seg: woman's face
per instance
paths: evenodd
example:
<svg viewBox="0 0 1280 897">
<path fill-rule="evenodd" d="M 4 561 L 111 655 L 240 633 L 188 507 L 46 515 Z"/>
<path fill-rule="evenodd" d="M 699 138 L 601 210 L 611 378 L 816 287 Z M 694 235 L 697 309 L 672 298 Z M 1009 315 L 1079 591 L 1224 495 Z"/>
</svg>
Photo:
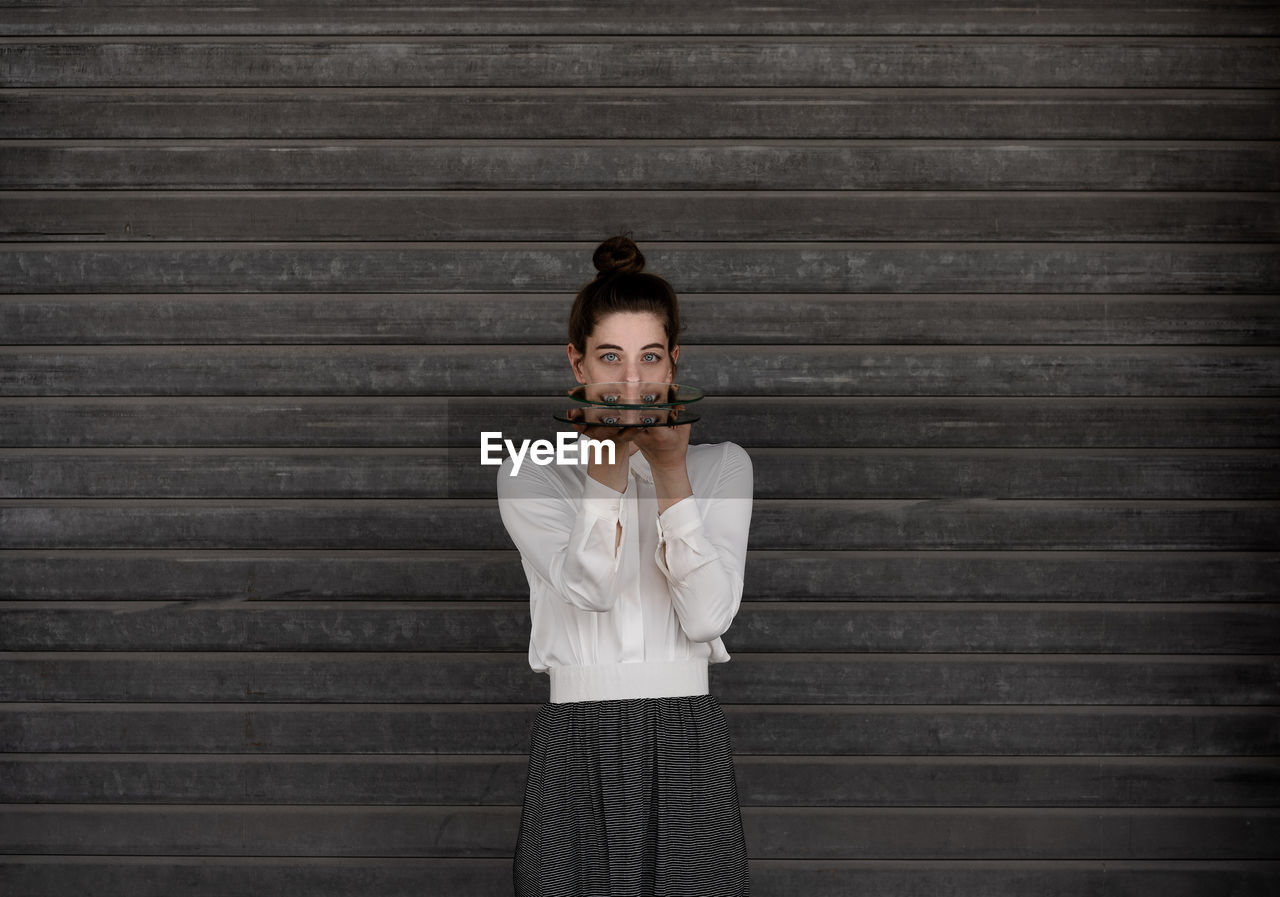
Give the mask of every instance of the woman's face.
<svg viewBox="0 0 1280 897">
<path fill-rule="evenodd" d="M 571 343 L 568 347 L 568 356 L 578 383 L 622 381 L 652 381 L 671 382 L 679 350 L 678 345 L 668 354 L 666 336 L 662 320 L 656 315 L 646 312 L 616 312 L 600 319 L 586 342 L 586 354 L 579 354 Z"/>
</svg>

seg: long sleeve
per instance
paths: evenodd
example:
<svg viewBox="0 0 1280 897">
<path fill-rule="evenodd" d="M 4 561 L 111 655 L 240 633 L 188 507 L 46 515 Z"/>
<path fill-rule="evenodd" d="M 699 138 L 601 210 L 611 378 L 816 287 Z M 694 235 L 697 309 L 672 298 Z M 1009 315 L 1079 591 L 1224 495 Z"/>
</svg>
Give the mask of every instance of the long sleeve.
<svg viewBox="0 0 1280 897">
<path fill-rule="evenodd" d="M 562 484 L 545 476 L 542 469 L 529 463 L 517 477 L 509 476 L 512 464 L 510 457 L 500 467 L 497 476 L 497 493 L 502 521 L 523 558 L 563 601 L 583 610 L 601 612 L 612 610 L 620 590 L 618 580 L 621 552 L 616 549 L 618 527 L 622 520 L 621 502 L 624 495 L 586 475 L 582 496 L 567 495 Z"/>
<path fill-rule="evenodd" d="M 728 443 L 714 492 L 700 501 L 697 495 L 686 497 L 671 506 L 657 518 L 659 537 L 654 559 L 668 583 L 671 599 L 681 625 L 689 639 L 696 642 L 710 642 L 728 630 L 739 608 L 743 589 L 746 553 L 753 498 L 753 467 L 748 453 L 735 443 Z"/>
</svg>

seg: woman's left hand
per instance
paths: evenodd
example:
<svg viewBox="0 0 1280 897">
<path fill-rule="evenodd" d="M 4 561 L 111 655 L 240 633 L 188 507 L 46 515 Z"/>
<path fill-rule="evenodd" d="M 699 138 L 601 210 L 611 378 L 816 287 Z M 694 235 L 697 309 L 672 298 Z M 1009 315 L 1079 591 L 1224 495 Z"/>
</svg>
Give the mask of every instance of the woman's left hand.
<svg viewBox="0 0 1280 897">
<path fill-rule="evenodd" d="M 641 428 L 636 431 L 634 442 L 652 467 L 662 469 L 684 468 L 688 448 L 691 428 L 689 424 L 661 425 Z M 678 410 L 683 410 L 683 406 L 677 406 Z"/>
</svg>

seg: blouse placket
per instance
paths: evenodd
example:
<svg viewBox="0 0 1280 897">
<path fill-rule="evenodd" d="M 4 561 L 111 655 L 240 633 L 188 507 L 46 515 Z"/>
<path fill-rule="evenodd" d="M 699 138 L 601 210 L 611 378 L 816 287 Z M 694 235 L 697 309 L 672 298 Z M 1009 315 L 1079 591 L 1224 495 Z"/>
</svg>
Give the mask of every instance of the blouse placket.
<svg viewBox="0 0 1280 897">
<path fill-rule="evenodd" d="M 623 580 L 626 584 L 619 595 L 615 610 L 617 633 L 620 646 L 620 662 L 639 662 L 645 659 L 644 612 L 639 587 L 638 565 L 640 554 L 639 546 L 640 532 L 638 522 L 638 498 L 641 486 L 640 478 L 635 470 L 630 470 L 628 478 L 627 488 L 621 503 L 624 558 L 627 569 L 633 575 L 627 575 Z"/>
</svg>

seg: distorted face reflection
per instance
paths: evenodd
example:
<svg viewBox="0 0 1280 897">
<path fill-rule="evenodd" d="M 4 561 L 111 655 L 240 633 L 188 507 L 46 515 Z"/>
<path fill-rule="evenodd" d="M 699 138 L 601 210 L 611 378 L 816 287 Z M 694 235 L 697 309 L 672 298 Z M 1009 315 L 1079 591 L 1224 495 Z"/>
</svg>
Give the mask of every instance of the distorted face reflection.
<svg viewBox="0 0 1280 897">
<path fill-rule="evenodd" d="M 619 381 L 651 381 L 672 382 L 679 349 L 678 345 L 672 352 L 667 352 L 667 338 L 662 318 L 647 312 L 617 312 L 601 318 L 586 342 L 586 353 L 581 355 L 570 343 L 567 352 L 578 383 L 593 383 Z"/>
</svg>

